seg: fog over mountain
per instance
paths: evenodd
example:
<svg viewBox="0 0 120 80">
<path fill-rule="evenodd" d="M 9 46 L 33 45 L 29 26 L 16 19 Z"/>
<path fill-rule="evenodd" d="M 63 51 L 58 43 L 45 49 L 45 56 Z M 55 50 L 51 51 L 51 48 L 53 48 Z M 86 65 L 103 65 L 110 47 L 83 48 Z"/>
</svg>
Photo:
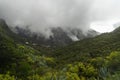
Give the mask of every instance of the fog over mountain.
<svg viewBox="0 0 120 80">
<path fill-rule="evenodd" d="M 27 26 L 29 26 L 30 30 L 34 32 L 36 32 L 43 33 L 46 37 L 50 37 L 48 36 L 53 34 L 52 33 L 50 29 L 50 27 L 60 27 L 66 30 L 66 28 L 80 28 L 85 34 L 90 28 L 91 23 L 98 21 L 108 21 L 113 20 L 117 22 L 119 22 L 120 16 L 120 9 L 119 11 L 120 5 L 120 0 L 0 0 L 0 18 L 1 18 L 5 19 L 8 25 L 13 27 L 18 26 L 23 28 Z"/>
</svg>

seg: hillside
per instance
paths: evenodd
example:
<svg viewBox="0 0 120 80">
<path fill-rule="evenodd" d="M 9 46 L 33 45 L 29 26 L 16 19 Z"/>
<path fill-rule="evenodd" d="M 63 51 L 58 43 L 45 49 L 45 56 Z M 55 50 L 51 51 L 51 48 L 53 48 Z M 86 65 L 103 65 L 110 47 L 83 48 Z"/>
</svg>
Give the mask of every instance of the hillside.
<svg viewBox="0 0 120 80">
<path fill-rule="evenodd" d="M 83 39 L 85 40 L 78 41 L 66 47 L 56 50 L 55 54 L 52 55 L 54 56 L 58 56 L 60 60 L 66 60 L 64 61 L 68 60 L 70 63 L 72 58 L 72 62 L 73 61 L 79 60 L 77 61 L 82 60 L 83 60 L 81 56 L 85 56 L 85 54 L 88 58 L 93 57 L 105 56 L 109 55 L 110 52 L 115 51 L 119 51 L 120 49 L 120 36 L 119 38 L 120 34 L 120 27 L 118 28 L 112 32 L 110 33 L 105 33 L 101 35 L 97 36 L 93 38 Z"/>
<path fill-rule="evenodd" d="M 20 42 L 17 36 L 17 35 L 12 32 L 7 25 L 4 20 L 0 20 L 0 80 L 17 80 L 15 79 L 19 80 L 21 78 L 22 80 L 26 80 L 28 78 L 26 77 L 35 74 L 33 73 L 39 71 L 39 74 L 43 75 L 45 70 L 46 72 L 50 70 L 51 70 L 51 67 L 50 66 L 48 67 L 49 64 L 53 64 L 54 63 L 53 58 L 49 57 L 45 57 L 43 53 L 37 50 L 36 50 L 33 48 L 24 44 Z M 23 40 L 22 37 L 20 40 Z M 12 75 L 14 76 L 11 76 Z"/>
<path fill-rule="evenodd" d="M 110 33 L 105 33 L 101 35 L 97 36 L 93 38 L 89 38 L 78 41 L 61 48 L 58 47 L 54 48 L 42 47 L 38 45 L 26 44 L 24 42 L 24 37 L 20 37 L 16 34 L 11 31 L 7 25 L 4 20 L 0 20 L 0 80 L 119 80 L 120 78 L 120 37 L 119 39 L 120 33 L 120 28 L 118 28 L 112 32 Z"/>
</svg>

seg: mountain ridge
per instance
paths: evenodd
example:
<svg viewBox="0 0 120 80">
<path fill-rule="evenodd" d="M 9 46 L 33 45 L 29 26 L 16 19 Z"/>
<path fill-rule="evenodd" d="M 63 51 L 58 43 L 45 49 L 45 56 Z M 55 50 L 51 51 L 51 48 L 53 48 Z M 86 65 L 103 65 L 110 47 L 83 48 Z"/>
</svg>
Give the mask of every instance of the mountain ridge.
<svg viewBox="0 0 120 80">
<path fill-rule="evenodd" d="M 55 47 L 60 46 L 65 46 L 75 41 L 84 39 L 85 38 L 93 37 L 99 34 L 99 33 L 93 30 L 89 30 L 87 34 L 85 34 L 79 29 L 67 29 L 67 31 L 59 27 L 57 28 L 51 28 L 52 35 L 49 35 L 51 36 L 47 39 L 41 34 L 36 33 L 32 33 L 29 29 L 23 29 L 18 27 L 14 28 L 16 29 L 18 35 L 20 35 L 20 36 L 25 38 L 29 41 L 27 42 L 31 42 L 28 40 L 30 40 L 34 43 L 39 45 L 40 44 L 47 46 L 57 46 Z"/>
<path fill-rule="evenodd" d="M 50 48 L 46 47 L 42 47 L 39 45 L 29 45 L 25 43 L 28 40 L 23 40 L 25 39 L 21 37 L 17 37 L 20 36 L 12 32 L 6 24 L 3 25 L 3 21 L 2 24 L 0 22 L 0 80 L 34 80 L 52 80 L 50 79 L 57 80 L 106 80 L 116 80 L 120 79 L 120 36 L 120 28 L 118 28 L 112 32 L 99 35 L 95 37 L 85 39 L 78 41 L 75 42 L 63 47 Z"/>
<path fill-rule="evenodd" d="M 113 32 L 108 33 L 104 33 L 95 37 L 86 39 L 79 41 L 73 43 L 67 46 L 60 49 L 56 50 L 56 52 L 54 52 L 53 56 L 56 57 L 54 56 L 59 56 L 59 59 L 61 59 L 57 61 L 61 61 L 64 60 L 64 61 L 68 60 L 68 62 L 72 62 L 71 60 L 74 54 L 74 58 L 73 62 L 75 60 L 76 62 L 78 55 L 81 56 L 85 54 L 85 56 L 86 54 L 88 58 L 89 57 L 93 56 L 96 57 L 101 56 L 105 56 L 109 55 L 110 52 L 115 51 L 119 51 L 120 49 L 120 37 L 119 39 L 120 33 L 120 27 L 116 28 Z M 79 58 L 78 61 L 81 60 L 83 60 Z M 68 54 L 70 55 L 67 55 Z"/>
</svg>

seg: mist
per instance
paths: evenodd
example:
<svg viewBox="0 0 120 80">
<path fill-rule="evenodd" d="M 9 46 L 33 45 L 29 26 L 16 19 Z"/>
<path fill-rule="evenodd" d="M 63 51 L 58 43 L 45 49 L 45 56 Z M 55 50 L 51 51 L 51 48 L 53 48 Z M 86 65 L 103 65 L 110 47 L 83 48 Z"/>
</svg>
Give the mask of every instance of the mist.
<svg viewBox="0 0 120 80">
<path fill-rule="evenodd" d="M 50 37 L 48 36 L 53 34 L 52 33 L 50 30 L 51 27 L 60 27 L 64 29 L 67 28 L 78 28 L 82 30 L 83 32 L 87 32 L 90 28 L 90 24 L 97 21 L 109 21 L 114 20 L 115 22 L 119 22 L 120 20 L 120 0 L 0 0 L 0 18 L 5 19 L 8 25 L 13 27 L 18 26 L 22 28 L 24 28 L 27 26 L 29 26 L 30 30 L 34 32 L 42 33 L 43 34 L 47 37 Z M 114 23 L 110 24 L 113 25 Z"/>
</svg>

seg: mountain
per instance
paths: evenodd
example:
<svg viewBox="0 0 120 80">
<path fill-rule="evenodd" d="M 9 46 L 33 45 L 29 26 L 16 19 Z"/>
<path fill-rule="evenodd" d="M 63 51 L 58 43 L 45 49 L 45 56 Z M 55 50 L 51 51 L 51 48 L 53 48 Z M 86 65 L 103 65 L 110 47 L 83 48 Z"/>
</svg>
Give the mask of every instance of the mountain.
<svg viewBox="0 0 120 80">
<path fill-rule="evenodd" d="M 69 63 L 76 61 L 79 61 L 84 60 L 83 57 L 84 56 L 89 57 L 87 58 L 105 56 L 109 55 L 110 52 L 115 51 L 119 51 L 120 49 L 120 27 L 119 27 L 112 32 L 108 33 L 104 33 L 95 37 L 91 38 L 84 39 L 80 41 L 75 42 L 67 46 L 56 50 L 53 54 L 54 57 L 57 56 L 58 61 L 63 61 Z"/>
<path fill-rule="evenodd" d="M 4 20 L 0 19 L 0 27 L 1 25 L 0 30 L 1 37 L 8 37 L 5 35 L 11 36 L 13 32 L 11 31 L 7 25 Z"/>
<path fill-rule="evenodd" d="M 35 44 L 47 46 L 53 46 L 51 47 L 60 46 L 64 46 L 69 44 L 75 41 L 81 40 L 86 38 L 93 37 L 99 34 L 99 33 L 93 30 L 89 30 L 87 34 L 84 34 L 81 30 L 76 28 L 77 29 L 69 29 L 69 28 L 66 30 L 63 29 L 59 27 L 57 28 L 51 28 L 51 31 L 53 35 L 49 35 L 51 36 L 47 39 L 41 34 L 40 33 L 38 34 L 39 33 L 34 33 L 29 30 L 29 28 L 24 29 L 17 27 L 16 26 L 15 30 L 19 36 L 23 37 L 27 40 L 29 41 L 27 42 L 31 42 Z"/>
<path fill-rule="evenodd" d="M 0 68 L 2 68 L 0 71 L 0 72 L 4 72 L 4 68 L 8 69 L 6 67 L 6 65 L 10 65 L 11 63 L 15 61 L 15 59 L 17 57 L 18 57 L 15 52 L 13 51 L 17 50 L 15 48 L 15 42 L 13 38 L 14 37 L 12 32 L 7 25 L 4 20 L 1 19 L 0 22 Z M 13 55 L 14 57 L 16 55 L 16 57 L 15 57 L 14 58 L 13 60 Z"/>
<path fill-rule="evenodd" d="M 40 70 L 40 74 L 42 74 L 42 69 L 43 71 L 51 69 L 50 65 L 49 67 L 48 68 L 48 64 L 53 64 L 51 61 L 54 58 L 50 58 L 43 55 L 45 54 L 42 54 L 42 51 L 39 51 L 33 48 L 32 47 L 22 43 L 21 40 L 25 40 L 21 37 L 17 37 L 19 36 L 17 35 L 11 31 L 7 24 L 6 23 L 2 18 L 0 21 L 0 80 L 22 80 L 20 79 L 24 80 L 28 80 L 28 78 L 26 76 L 34 74 L 35 69 L 36 71 L 39 70 L 38 73 Z M 13 75 L 15 76 L 10 76 Z M 42 49 L 44 49 L 43 47 Z M 46 52 L 45 50 L 44 52 Z M 50 62 L 49 60 L 50 60 L 51 60 Z M 33 70 L 34 68 L 34 72 Z"/>
<path fill-rule="evenodd" d="M 31 32 L 25 32 L 27 35 L 23 34 L 20 38 L 19 34 L 16 34 L 11 31 L 8 26 L 4 20 L 0 20 L 0 80 L 119 80 L 120 78 L 120 36 L 120 27 L 117 28 L 117 29 L 110 33 L 106 33 L 99 35 L 95 37 L 90 37 L 86 39 L 82 39 L 79 41 L 74 42 L 66 46 L 60 47 L 51 48 L 46 47 L 42 47 L 39 45 L 28 45 L 28 43 L 23 43 L 27 41 L 24 36 L 28 37 L 27 34 L 31 35 Z M 58 29 L 54 28 L 56 29 L 52 29 L 54 33 L 58 33 L 53 35 L 60 38 L 59 39 L 63 38 L 62 36 L 60 37 L 59 35 L 64 35 L 65 39 L 67 39 L 65 33 L 66 35 L 66 32 L 62 29 Z M 69 29 L 67 33 L 73 34 L 81 34 L 79 30 L 72 30 L 71 32 Z M 90 32 L 92 34 L 94 34 L 94 31 Z M 24 32 L 23 28 L 21 31 Z M 89 36 L 91 36 L 90 33 Z"/>
</svg>

